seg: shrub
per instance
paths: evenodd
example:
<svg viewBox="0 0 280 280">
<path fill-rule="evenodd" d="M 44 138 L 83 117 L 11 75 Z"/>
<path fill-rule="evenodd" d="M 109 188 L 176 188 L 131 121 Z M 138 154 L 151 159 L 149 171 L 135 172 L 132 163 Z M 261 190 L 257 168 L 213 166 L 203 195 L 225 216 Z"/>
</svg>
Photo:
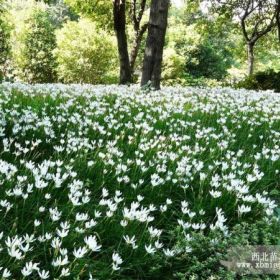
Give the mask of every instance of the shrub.
<svg viewBox="0 0 280 280">
<path fill-rule="evenodd" d="M 177 236 L 178 240 L 177 246 L 192 246 L 192 251 L 190 255 L 183 254 L 178 256 L 172 260 L 173 262 L 169 264 L 175 271 L 180 271 L 175 273 L 177 279 L 235 279 L 236 274 L 234 272 L 227 269 L 220 262 L 227 260 L 227 254 L 232 246 L 260 245 L 274 245 L 279 242 L 279 238 L 277 232 L 279 232 L 279 222 L 277 219 L 273 219 L 269 224 L 263 220 L 257 221 L 253 224 L 243 222 L 234 226 L 230 235 L 225 238 L 218 232 L 213 232 L 207 236 L 203 235 L 200 233 L 193 235 L 193 239 L 188 243 L 185 243 L 184 238 L 179 238 L 178 232 L 174 231 L 174 236 Z M 186 267 L 183 274 L 181 268 L 185 265 Z M 245 277 L 241 279 L 253 279 Z M 276 278 L 268 278 L 272 280 Z"/>
<path fill-rule="evenodd" d="M 213 87 L 221 86 L 221 82 L 216 79 L 207 78 L 204 76 L 197 76 L 191 73 L 191 71 L 186 72 L 186 68 L 185 57 L 179 54 L 172 48 L 167 48 L 164 52 L 162 70 L 162 81 L 164 85 L 171 86 L 177 85 L 186 86 L 194 86 Z"/>
<path fill-rule="evenodd" d="M 270 69 L 262 72 L 258 72 L 253 75 L 247 77 L 243 80 L 236 84 L 236 88 L 241 88 L 259 90 L 273 90 L 276 92 L 280 92 L 280 72 L 275 72 L 274 70 Z"/>
<path fill-rule="evenodd" d="M 11 8 L 10 17 L 14 27 L 12 34 L 12 41 L 13 45 L 12 50 L 12 62 L 15 68 L 15 75 L 21 80 L 31 83 L 43 83 L 56 81 L 55 64 L 55 60 L 52 52 L 55 46 L 55 27 L 49 11 L 48 10 L 48 6 L 42 3 L 37 3 L 33 1 L 28 1 L 25 6 L 21 7 L 22 3 L 16 3 Z"/>
<path fill-rule="evenodd" d="M 167 48 L 164 52 L 162 70 L 162 77 L 163 83 L 167 85 L 180 84 L 182 83 L 181 79 L 183 78 L 185 65 L 185 61 L 184 57 L 183 57 L 178 54 L 177 54 L 175 50 L 171 48 Z"/>
<path fill-rule="evenodd" d="M 57 47 L 54 52 L 58 65 L 57 69 L 59 78 L 64 82 L 75 83 L 90 83 L 94 84 L 103 83 L 111 83 L 117 81 L 117 72 L 115 71 L 117 67 L 117 58 L 116 47 L 114 44 L 114 38 L 105 32 L 106 31 L 99 30 L 93 22 L 87 19 L 81 19 L 77 22 L 69 21 L 61 29 L 56 31 L 57 43 Z"/>
</svg>

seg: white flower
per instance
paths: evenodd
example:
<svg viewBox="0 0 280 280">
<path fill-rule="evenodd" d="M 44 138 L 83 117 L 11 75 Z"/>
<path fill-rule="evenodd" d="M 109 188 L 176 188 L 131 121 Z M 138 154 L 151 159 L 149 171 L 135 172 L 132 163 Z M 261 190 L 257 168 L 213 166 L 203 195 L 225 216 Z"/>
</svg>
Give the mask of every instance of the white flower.
<svg viewBox="0 0 280 280">
<path fill-rule="evenodd" d="M 8 278 L 12 275 L 10 271 L 6 268 L 5 268 L 2 274 L 3 279 L 4 278 Z"/>
<path fill-rule="evenodd" d="M 136 245 L 136 241 L 135 236 L 132 236 L 131 238 L 127 235 L 123 237 L 127 244 L 133 245 L 132 246 L 133 249 L 137 249 L 139 247 Z"/>
<path fill-rule="evenodd" d="M 85 221 L 89 219 L 89 215 L 86 213 L 77 213 L 76 216 L 76 221 Z"/>
<path fill-rule="evenodd" d="M 60 248 L 62 244 L 62 241 L 58 238 L 56 237 L 52 239 L 51 246 L 55 249 L 60 249 Z"/>
<path fill-rule="evenodd" d="M 27 263 L 26 263 L 24 267 L 21 271 L 24 277 L 25 276 L 30 276 L 28 275 L 32 274 L 33 270 L 39 270 L 38 266 L 39 264 L 40 263 L 35 263 L 29 262 Z"/>
<path fill-rule="evenodd" d="M 128 221 L 126 220 L 121 220 L 120 224 L 121 224 L 122 227 L 126 227 L 128 225 Z"/>
<path fill-rule="evenodd" d="M 188 246 L 185 247 L 185 252 L 188 253 L 192 252 L 192 248 Z"/>
<path fill-rule="evenodd" d="M 148 254 L 154 254 L 156 251 L 156 249 L 152 247 L 152 245 L 151 244 L 147 245 L 149 246 L 145 245 L 145 249 Z"/>
<path fill-rule="evenodd" d="M 49 277 L 49 271 L 41 270 L 43 271 L 38 271 L 39 277 L 42 279 L 48 279 Z"/>
<path fill-rule="evenodd" d="M 97 225 L 97 222 L 94 220 L 92 219 L 90 220 L 85 223 L 85 227 L 87 228 L 91 228 Z"/>
<path fill-rule="evenodd" d="M 40 221 L 36 219 L 35 221 L 34 219 L 34 226 L 37 227 L 41 224 L 41 221 Z"/>
<path fill-rule="evenodd" d="M 32 251 L 33 249 L 33 247 L 30 247 L 30 243 L 25 243 L 27 244 L 23 245 L 22 244 L 19 246 L 20 250 L 21 250 L 25 253 L 29 252 L 27 251 Z"/>
<path fill-rule="evenodd" d="M 159 242 L 159 240 L 155 241 L 155 244 L 154 244 L 157 249 L 159 249 L 163 247 L 163 243 Z"/>
<path fill-rule="evenodd" d="M 24 255 L 23 257 L 22 251 L 21 253 L 20 250 L 14 246 L 10 247 L 12 248 L 8 248 L 8 253 L 10 256 L 15 258 L 19 260 L 22 259 L 23 259 Z"/>
<path fill-rule="evenodd" d="M 97 243 L 96 236 L 87 236 L 89 237 L 85 237 L 84 240 L 87 245 L 91 251 L 92 250 L 93 252 L 97 252 L 100 251 L 100 250 L 102 246 L 103 245 L 98 245 Z"/>
<path fill-rule="evenodd" d="M 173 257 L 175 255 L 175 251 L 173 250 L 167 249 L 163 249 L 164 254 L 168 257 Z"/>
<path fill-rule="evenodd" d="M 155 237 L 159 237 L 161 235 L 162 231 L 162 230 L 157 229 L 151 226 L 151 227 L 148 228 L 148 230 L 152 238 L 153 237 L 154 238 Z"/>
<path fill-rule="evenodd" d="M 172 204 L 172 200 L 169 198 L 166 199 L 166 204 L 169 205 L 171 205 Z"/>
<path fill-rule="evenodd" d="M 112 269 L 115 271 L 119 270 L 120 268 L 117 264 L 113 262 L 112 265 Z"/>
<path fill-rule="evenodd" d="M 238 213 L 242 214 L 243 213 L 247 213 L 251 211 L 251 206 L 246 206 L 243 204 L 240 206 L 239 204 L 238 209 Z"/>
<path fill-rule="evenodd" d="M 112 266 L 113 270 L 118 270 L 120 269 L 119 264 L 120 266 L 123 262 L 122 258 L 120 256 L 117 252 L 114 252 L 112 256 L 112 260 L 113 260 Z"/>
<path fill-rule="evenodd" d="M 120 264 L 124 263 L 123 262 L 122 258 L 120 256 L 117 252 L 114 252 L 112 256 L 112 258 L 113 262 L 114 262 L 119 265 Z"/>
<path fill-rule="evenodd" d="M 63 266 L 69 263 L 67 254 L 62 260 L 62 257 L 60 256 L 56 258 L 56 259 L 52 261 L 52 264 L 54 267 Z"/>
<path fill-rule="evenodd" d="M 77 249 L 75 248 L 73 252 L 73 255 L 76 256 L 74 257 L 78 259 L 83 257 L 88 251 L 89 250 L 85 247 L 80 247 Z"/>
<path fill-rule="evenodd" d="M 216 191 L 213 190 L 209 191 L 210 195 L 215 198 L 219 198 L 222 194 L 220 191 Z"/>
<path fill-rule="evenodd" d="M 69 232 L 69 230 L 61 229 L 63 230 L 57 229 L 56 231 L 59 237 L 63 238 L 67 236 Z"/>
<path fill-rule="evenodd" d="M 70 271 L 69 268 L 62 268 L 61 272 L 60 277 L 66 277 L 70 275 Z"/>
</svg>

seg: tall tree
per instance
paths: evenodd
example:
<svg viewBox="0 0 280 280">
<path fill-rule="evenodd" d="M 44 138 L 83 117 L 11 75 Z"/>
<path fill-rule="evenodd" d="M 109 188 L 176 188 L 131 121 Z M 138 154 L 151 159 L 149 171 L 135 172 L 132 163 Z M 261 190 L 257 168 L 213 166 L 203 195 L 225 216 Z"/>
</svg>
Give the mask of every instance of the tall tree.
<svg viewBox="0 0 280 280">
<path fill-rule="evenodd" d="M 254 68 L 255 57 L 254 52 L 254 48 L 256 44 L 260 39 L 266 35 L 276 27 L 279 20 L 279 0 L 210 0 L 210 2 L 215 5 L 213 6 L 224 13 L 226 9 L 231 13 L 233 17 L 238 18 L 240 23 L 240 27 L 247 46 L 248 68 L 247 73 L 249 75 L 253 74 Z"/>
<path fill-rule="evenodd" d="M 114 0 L 114 7 L 113 11 L 114 17 L 114 26 L 117 38 L 118 44 L 118 48 L 120 60 L 120 83 L 123 84 L 129 83 L 132 81 L 132 77 L 134 70 L 136 59 L 138 55 L 139 50 L 142 39 L 148 27 L 148 23 L 146 23 L 141 26 L 141 23 L 146 6 L 147 0 L 142 0 L 137 3 L 137 0 L 131 0 L 130 5 L 129 13 L 131 21 L 133 26 L 134 32 L 133 42 L 130 54 L 130 57 L 128 54 L 128 46 L 126 32 L 126 0 Z"/>
<path fill-rule="evenodd" d="M 160 1 L 156 0 L 152 0 L 151 4 L 149 21 L 147 41 L 146 42 L 145 52 L 143 64 L 143 69 L 142 73 L 141 86 L 143 86 L 151 82 L 151 86 L 156 89 L 160 89 L 161 72 L 161 68 L 165 38 L 166 31 L 167 27 L 168 11 L 170 3 L 170 0 L 162 0 Z"/>
<path fill-rule="evenodd" d="M 132 21 L 134 31 L 134 35 L 133 42 L 130 55 L 130 67 L 133 74 L 136 60 L 143 37 L 148 27 L 148 23 L 144 23 L 141 27 L 141 23 L 143 16 L 145 10 L 147 5 L 147 0 L 140 0 L 142 1 L 137 6 L 137 0 L 131 0 L 130 13 L 131 23 Z M 139 6 L 138 10 L 137 8 Z"/>
<path fill-rule="evenodd" d="M 130 63 L 128 51 L 127 37 L 126 32 L 126 1 L 124 0 L 113 0 L 113 5 L 114 27 L 117 39 L 119 56 L 120 64 L 120 84 L 126 84 L 132 82 L 132 79 Z"/>
</svg>

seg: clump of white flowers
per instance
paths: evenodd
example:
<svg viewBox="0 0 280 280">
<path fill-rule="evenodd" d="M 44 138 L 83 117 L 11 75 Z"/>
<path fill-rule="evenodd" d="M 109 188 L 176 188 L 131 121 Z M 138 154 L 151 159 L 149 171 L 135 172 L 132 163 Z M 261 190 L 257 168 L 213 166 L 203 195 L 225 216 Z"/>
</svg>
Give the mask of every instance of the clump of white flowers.
<svg viewBox="0 0 280 280">
<path fill-rule="evenodd" d="M 168 88 L 155 92 L 142 92 L 135 86 L 45 85 L 4 84 L 0 85 L 0 210 L 1 214 L 0 251 L 0 279 L 7 279 L 98 279 L 109 279 L 138 270 L 139 266 L 149 266 L 152 261 L 160 258 L 171 259 L 181 254 L 192 254 L 192 248 L 189 244 L 197 233 L 204 235 L 218 231 L 226 239 L 231 233 L 231 226 L 255 218 L 266 218 L 268 223 L 278 205 L 270 194 L 279 179 L 280 139 L 280 95 L 269 92 L 248 92 L 244 90 L 220 89 Z M 178 233 L 183 240 L 176 240 Z"/>
</svg>

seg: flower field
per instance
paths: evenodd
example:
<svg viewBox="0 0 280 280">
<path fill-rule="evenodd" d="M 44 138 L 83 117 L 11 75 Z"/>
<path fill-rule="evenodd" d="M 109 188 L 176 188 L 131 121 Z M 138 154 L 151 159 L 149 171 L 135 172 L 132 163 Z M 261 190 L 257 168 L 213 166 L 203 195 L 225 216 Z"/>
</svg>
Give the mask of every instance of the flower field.
<svg viewBox="0 0 280 280">
<path fill-rule="evenodd" d="M 0 276 L 4 279 L 233 279 L 234 275 L 219 265 L 219 260 L 229 245 L 250 243 L 277 244 L 279 236 L 278 220 L 280 153 L 280 95 L 270 92 L 260 92 L 226 89 L 168 88 L 155 92 L 141 92 L 138 87 L 70 85 L 31 85 L 3 83 L 0 87 Z"/>
</svg>

